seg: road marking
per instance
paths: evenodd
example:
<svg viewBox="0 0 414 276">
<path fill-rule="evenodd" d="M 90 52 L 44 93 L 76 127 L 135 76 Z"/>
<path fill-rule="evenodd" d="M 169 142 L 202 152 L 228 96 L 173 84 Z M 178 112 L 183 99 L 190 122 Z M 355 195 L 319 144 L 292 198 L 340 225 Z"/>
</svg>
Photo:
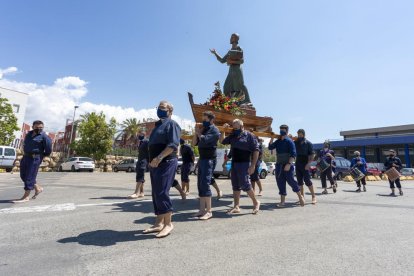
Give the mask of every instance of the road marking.
<svg viewBox="0 0 414 276">
<path fill-rule="evenodd" d="M 8 208 L 0 209 L 0 214 L 13 214 L 22 213 L 45 212 L 53 212 L 68 211 L 72 211 L 80 207 L 85 207 L 104 206 L 108 206 L 127 203 L 131 203 L 150 202 L 153 200 L 151 199 L 147 199 L 143 200 L 135 201 L 131 200 L 114 202 L 106 202 L 86 204 L 79 204 L 69 203 L 50 205 L 33 206 L 29 207 L 24 207 Z M 172 196 L 173 198 L 178 196 Z"/>
<path fill-rule="evenodd" d="M 49 205 L 37 206 L 28 207 L 8 208 L 2 209 L 1 208 L 0 213 L 7 214 L 25 213 L 40 212 L 48 212 L 67 211 L 74 210 L 76 209 L 76 205 L 72 203 L 66 203 L 64 204 Z"/>
</svg>

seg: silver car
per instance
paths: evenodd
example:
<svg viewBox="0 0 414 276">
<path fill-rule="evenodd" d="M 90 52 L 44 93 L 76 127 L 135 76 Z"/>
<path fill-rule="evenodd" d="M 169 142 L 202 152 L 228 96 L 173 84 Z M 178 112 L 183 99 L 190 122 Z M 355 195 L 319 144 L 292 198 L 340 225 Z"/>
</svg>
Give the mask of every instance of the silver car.
<svg viewBox="0 0 414 276">
<path fill-rule="evenodd" d="M 131 172 L 135 172 L 136 168 L 136 164 L 138 160 L 139 159 L 135 159 L 131 158 L 132 159 L 125 159 L 116 164 L 115 163 L 112 167 L 114 172 L 122 171 Z"/>
<path fill-rule="evenodd" d="M 414 174 L 414 168 L 403 168 L 401 171 L 401 175 L 406 176 L 413 176 Z"/>
<path fill-rule="evenodd" d="M 16 151 L 13 147 L 5 146 L 0 146 L 0 168 L 6 170 L 6 172 L 11 172 L 15 164 L 16 158 Z"/>
</svg>

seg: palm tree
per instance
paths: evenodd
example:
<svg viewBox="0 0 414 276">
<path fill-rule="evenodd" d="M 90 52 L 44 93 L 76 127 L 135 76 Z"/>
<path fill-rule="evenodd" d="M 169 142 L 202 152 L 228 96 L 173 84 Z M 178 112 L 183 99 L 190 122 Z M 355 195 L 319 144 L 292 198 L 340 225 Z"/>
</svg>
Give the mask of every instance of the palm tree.
<svg viewBox="0 0 414 276">
<path fill-rule="evenodd" d="M 125 144 L 132 138 L 134 141 L 135 143 L 135 140 L 138 134 L 141 130 L 142 128 L 141 121 L 136 119 L 137 118 L 130 118 L 123 121 L 120 126 L 121 127 L 124 134 L 124 138 Z"/>
</svg>

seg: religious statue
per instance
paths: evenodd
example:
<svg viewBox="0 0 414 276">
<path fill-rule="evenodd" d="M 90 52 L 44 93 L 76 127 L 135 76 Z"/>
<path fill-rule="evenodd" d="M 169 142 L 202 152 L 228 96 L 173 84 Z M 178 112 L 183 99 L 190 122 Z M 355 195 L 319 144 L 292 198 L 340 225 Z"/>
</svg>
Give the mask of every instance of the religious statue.
<svg viewBox="0 0 414 276">
<path fill-rule="evenodd" d="M 248 91 L 244 83 L 243 74 L 241 66 L 244 62 L 243 54 L 243 50 L 238 46 L 239 36 L 237 33 L 233 33 L 230 39 L 230 43 L 232 47 L 225 56 L 221 57 L 216 51 L 215 49 L 210 49 L 211 53 L 215 55 L 218 61 L 222 63 L 226 63 L 229 67 L 229 72 L 225 81 L 223 89 L 224 94 L 229 97 L 233 97 L 241 99 L 239 103 L 242 106 L 252 106 Z"/>
</svg>

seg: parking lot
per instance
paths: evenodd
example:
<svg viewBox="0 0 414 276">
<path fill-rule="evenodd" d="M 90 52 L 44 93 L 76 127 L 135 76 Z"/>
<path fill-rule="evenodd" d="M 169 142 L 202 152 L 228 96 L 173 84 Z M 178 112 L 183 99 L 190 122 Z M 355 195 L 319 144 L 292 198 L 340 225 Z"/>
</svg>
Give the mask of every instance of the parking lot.
<svg viewBox="0 0 414 276">
<path fill-rule="evenodd" d="M 214 218 L 208 221 L 197 221 L 190 218 L 198 206 L 195 176 L 191 176 L 191 194 L 185 202 L 181 200 L 176 190 L 172 189 L 175 212 L 173 217 L 175 228 L 171 236 L 161 240 L 155 239 L 153 235 L 143 235 L 141 231 L 153 222 L 152 204 L 150 196 L 136 200 L 128 200 L 124 197 L 133 191 L 135 175 L 130 173 L 40 173 L 38 181 L 46 189 L 38 198 L 22 205 L 11 204 L 8 200 L 20 197 L 23 191 L 18 174 L 0 173 L 0 275 L 237 275 L 414 275 L 414 181 L 402 182 L 405 193 L 403 197 L 389 197 L 388 183 L 383 181 L 369 182 L 366 193 L 355 193 L 356 186 L 352 183 L 339 182 L 338 194 L 321 195 L 320 180 L 314 180 L 319 201 L 317 205 L 310 204 L 310 195 L 306 195 L 308 204 L 302 208 L 295 204 L 296 198 L 288 188 L 288 204 L 284 209 L 276 208 L 277 190 L 274 178 L 270 175 L 263 181 L 262 211 L 257 215 L 251 215 L 251 201 L 245 196 L 241 199 L 242 214 L 230 216 L 224 212 L 232 205 L 230 181 L 222 178 L 217 181 L 226 196 L 222 200 L 213 200 Z M 150 192 L 149 182 L 145 188 L 148 196 Z"/>
</svg>

